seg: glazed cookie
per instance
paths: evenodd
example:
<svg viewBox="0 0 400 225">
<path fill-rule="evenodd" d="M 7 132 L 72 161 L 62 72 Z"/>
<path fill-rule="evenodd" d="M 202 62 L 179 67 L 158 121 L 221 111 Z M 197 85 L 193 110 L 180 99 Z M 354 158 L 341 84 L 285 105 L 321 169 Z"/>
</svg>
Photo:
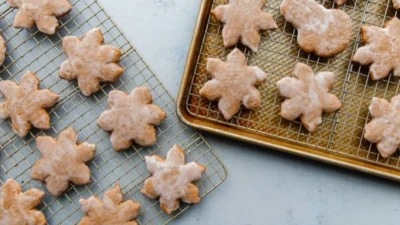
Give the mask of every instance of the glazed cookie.
<svg viewBox="0 0 400 225">
<path fill-rule="evenodd" d="M 382 157 L 386 158 L 396 152 L 400 145 L 400 134 L 399 130 L 400 126 L 400 95 L 399 95 L 392 98 L 390 104 L 387 100 L 374 97 L 369 107 L 369 111 L 372 119 L 365 127 L 364 138 L 372 143 L 377 143 L 377 148 L 380 153 Z"/>
<path fill-rule="evenodd" d="M 337 9 L 327 9 L 313 0 L 283 0 L 280 10 L 286 20 L 294 26 L 298 30 L 297 41 L 302 50 L 308 53 L 314 53 L 319 56 L 324 57 L 329 57 L 337 54 L 343 51 L 348 45 L 350 41 L 352 32 L 351 21 L 348 15 L 344 12 Z"/>
<path fill-rule="evenodd" d="M 164 121 L 166 114 L 159 106 L 152 104 L 152 97 L 148 87 L 137 87 L 128 95 L 121 91 L 115 90 L 110 92 L 108 102 L 111 108 L 101 114 L 96 123 L 104 130 L 112 133 L 111 136 L 111 144 L 116 151 L 120 151 L 130 147 L 133 141 L 143 146 L 151 146 L 155 144 L 157 140 L 156 135 L 156 129 L 153 127 L 160 124 Z"/>
<path fill-rule="evenodd" d="M 334 74 L 330 72 L 321 72 L 314 76 L 312 69 L 308 66 L 301 63 L 297 63 L 294 70 L 293 74 L 295 78 L 291 77 L 286 77 L 277 82 L 277 87 L 280 95 L 287 99 L 282 103 L 280 115 L 287 120 L 294 120 L 300 116 L 303 124 L 308 131 L 313 132 L 318 125 L 322 123 L 322 111 L 327 112 L 333 112 L 341 108 L 342 105 L 339 99 L 334 95 L 329 93 L 329 90 L 333 87 L 334 81 Z"/>
<path fill-rule="evenodd" d="M 220 5 L 210 12 L 216 19 L 216 20 L 225 24 L 222 33 L 225 48 L 226 47 L 231 47 L 238 43 L 241 38 L 241 42 L 255 52 L 258 50 L 258 46 L 261 39 L 259 32 L 261 30 L 276 29 L 278 27 L 271 15 L 261 10 L 265 4 L 267 0 L 229 0 L 229 5 Z"/>
<path fill-rule="evenodd" d="M 191 162 L 185 165 L 185 154 L 181 147 L 174 145 L 172 149 L 169 151 L 165 160 L 157 155 L 149 156 L 145 156 L 145 161 L 148 169 L 152 176 L 146 180 L 143 189 L 140 191 L 146 196 L 152 198 L 160 197 L 160 206 L 166 214 L 170 214 L 180 207 L 179 199 L 187 203 L 197 203 L 200 201 L 199 190 L 192 182 L 200 179 L 207 168 L 195 162 Z"/>
<path fill-rule="evenodd" d="M 400 20 L 395 17 L 385 24 L 384 28 L 373 26 L 361 26 L 362 35 L 362 39 L 366 44 L 366 45 L 358 49 L 353 58 L 353 61 L 360 63 L 362 65 L 370 65 L 371 80 L 378 80 L 386 77 L 393 69 L 394 73 L 394 76 L 400 76 Z"/>
<path fill-rule="evenodd" d="M 5 100 L 4 102 L 0 103 L 0 119 L 4 119 L 11 118 L 12 128 L 20 137 L 25 137 L 31 128 L 33 126 L 39 129 L 50 129 L 50 117 L 44 108 L 49 108 L 56 104 L 59 98 L 60 97 L 47 89 L 39 90 L 39 79 L 31 72 L 26 72 L 23 76 L 19 85 L 11 81 L 0 81 L 0 93 L 4 96 Z"/>
<path fill-rule="evenodd" d="M 206 82 L 204 86 L 200 89 L 200 95 L 207 98 L 209 100 L 219 100 L 218 108 L 220 109 L 225 119 L 228 120 L 232 118 L 239 110 L 242 103 L 247 109 L 254 109 L 260 107 L 261 103 L 261 95 L 255 86 L 261 84 L 268 77 L 259 67 L 246 65 L 246 57 L 240 50 L 234 49 L 227 57 L 227 61 L 225 62 L 221 61 L 220 59 L 208 58 L 207 67 L 207 71 L 212 75 L 213 79 Z"/>
<path fill-rule="evenodd" d="M 0 65 L 2 65 L 3 64 L 5 60 L 6 50 L 6 43 L 4 39 L 2 39 L 4 38 L 0 36 Z"/>
<path fill-rule="evenodd" d="M 82 185 L 90 182 L 90 168 L 84 164 L 93 159 L 96 148 L 94 144 L 90 144 L 86 142 L 77 145 L 77 135 L 73 129 L 74 128 L 68 128 L 61 132 L 57 140 L 51 137 L 45 136 L 37 137 L 36 141 L 38 150 L 42 153 L 42 157 L 33 167 L 31 175 L 33 179 L 46 182 L 46 187 L 53 196 L 57 197 L 69 187 L 69 181 L 77 185 Z"/>
<path fill-rule="evenodd" d="M 43 213 L 34 208 L 41 203 L 41 202 L 45 194 L 43 191 L 36 189 L 31 189 L 23 193 L 21 186 L 14 179 L 8 179 L 0 189 L 0 225 L 46 225 L 47 221 Z"/>
<path fill-rule="evenodd" d="M 78 225 L 136 225 L 138 224 L 135 220 L 139 213 L 140 208 L 140 204 L 136 202 L 131 200 L 123 201 L 123 197 L 120 186 L 119 184 L 116 184 L 114 188 L 105 192 L 104 196 L 102 200 L 95 196 L 93 196 L 87 199 L 81 199 L 80 203 L 84 212 L 87 214 Z"/>
<path fill-rule="evenodd" d="M 7 0 L 10 6 L 19 9 L 15 17 L 13 25 L 16 28 L 31 28 L 36 24 L 38 29 L 42 32 L 51 35 L 55 34 L 56 30 L 59 25 L 59 23 L 56 17 L 60 17 L 65 15 L 69 13 L 72 9 L 72 5 L 66 0 Z"/>
<path fill-rule="evenodd" d="M 116 63 L 119 62 L 121 55 L 121 51 L 116 47 L 109 45 L 104 45 L 104 40 L 102 32 L 99 28 L 94 28 L 87 33 L 81 40 L 79 38 L 72 36 L 64 37 L 62 42 L 64 50 L 69 59 L 63 63 L 60 68 L 60 77 L 69 81 L 77 79 L 78 81 L 78 85 L 84 95 L 89 96 L 100 90 L 100 82 L 112 82 L 119 78 L 123 74 L 124 69 Z"/>
</svg>

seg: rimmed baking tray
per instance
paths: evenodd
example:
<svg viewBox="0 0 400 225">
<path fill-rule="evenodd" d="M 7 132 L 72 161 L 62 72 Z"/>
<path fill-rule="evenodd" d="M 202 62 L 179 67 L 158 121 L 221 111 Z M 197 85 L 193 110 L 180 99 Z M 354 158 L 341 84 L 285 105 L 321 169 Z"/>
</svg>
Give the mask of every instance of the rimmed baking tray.
<svg viewBox="0 0 400 225">
<path fill-rule="evenodd" d="M 199 187 L 202 198 L 219 186 L 226 179 L 226 170 L 222 162 L 201 135 L 193 129 L 180 122 L 175 113 L 176 103 L 135 49 L 125 37 L 117 26 L 96 0 L 70 0 L 74 7 L 67 16 L 60 18 L 60 28 L 54 36 L 46 36 L 35 29 L 16 29 L 11 26 L 17 10 L 9 8 L 5 0 L 0 0 L 0 26 L 1 34 L 7 42 L 7 55 L 4 65 L 0 67 L 0 80 L 19 81 L 25 71 L 34 71 L 41 81 L 41 88 L 47 88 L 60 95 L 60 101 L 51 110 L 52 127 L 49 131 L 32 130 L 26 138 L 21 139 L 12 131 L 9 120 L 0 122 L 0 187 L 7 179 L 12 178 L 23 185 L 23 189 L 38 188 L 45 191 L 46 195 L 39 209 L 44 212 L 49 224 L 63 224 L 67 225 L 78 224 L 84 215 L 79 204 L 79 199 L 97 195 L 102 197 L 104 192 L 119 182 L 125 199 L 132 199 L 141 203 L 141 211 L 137 220 L 141 224 L 166 224 L 192 206 L 182 203 L 180 209 L 170 216 L 162 212 L 158 201 L 146 198 L 140 193 L 144 180 L 150 175 L 146 168 L 144 156 L 154 154 L 165 156 L 168 150 L 176 143 L 184 148 L 188 161 L 196 161 L 207 166 L 207 171 L 201 180 L 196 183 Z M 160 105 L 167 114 L 166 121 L 157 127 L 157 144 L 149 148 L 135 145 L 123 152 L 115 152 L 111 146 L 109 134 L 100 129 L 96 123 L 97 118 L 108 106 L 107 100 L 109 91 L 116 89 L 129 92 L 138 86 L 147 86 L 151 91 L 155 104 Z M 57 198 L 50 195 L 42 183 L 31 179 L 31 168 L 41 156 L 36 146 L 35 138 L 40 135 L 56 136 L 67 127 L 74 127 L 79 136 L 79 140 L 95 144 L 97 148 L 95 157 L 88 165 L 91 169 L 91 183 L 79 186 L 72 185 L 64 194 Z M 102 86 L 101 90 L 91 97 L 82 96 L 76 82 L 69 82 L 59 78 L 59 67 L 66 59 L 61 42 L 62 38 L 69 35 L 82 36 L 94 27 L 99 27 L 104 33 L 105 42 L 121 49 L 123 53 L 120 64 L 125 68 L 125 73 L 115 82 Z"/>
<path fill-rule="evenodd" d="M 282 0 L 269 0 L 263 9 L 272 15 L 279 27 L 276 31 L 263 32 L 258 52 L 254 53 L 239 43 L 236 47 L 245 53 L 249 65 L 257 65 L 268 74 L 267 81 L 259 87 L 262 97 L 262 106 L 258 110 L 252 111 L 241 108 L 240 112 L 229 121 L 224 120 L 217 107 L 217 103 L 209 101 L 199 95 L 199 90 L 210 77 L 206 70 L 206 61 L 208 57 L 225 59 L 232 49 L 224 48 L 221 34 L 223 26 L 209 14 L 212 9 L 221 4 L 227 4 L 227 0 L 203 0 L 193 38 L 186 66 L 178 99 L 177 109 L 179 118 L 185 123 L 196 128 L 251 143 L 341 166 L 365 172 L 394 180 L 400 181 L 400 156 L 398 152 L 385 160 L 379 155 L 375 145 L 368 142 L 363 138 L 364 125 L 371 120 L 368 111 L 368 107 L 373 97 L 389 99 L 399 93 L 399 79 L 391 75 L 380 81 L 372 81 L 368 75 L 368 67 L 363 67 L 351 62 L 351 58 L 357 49 L 362 46 L 360 30 L 361 25 L 373 25 L 381 27 L 391 18 L 397 16 L 397 11 L 393 8 L 391 0 L 348 0 L 344 5 L 339 7 L 329 0 L 316 0 L 327 8 L 337 8 L 344 11 L 351 17 L 352 25 L 352 39 L 348 47 L 341 53 L 331 58 L 322 58 L 301 51 L 296 43 L 297 32 L 292 25 L 286 22 L 279 9 Z M 332 92 L 338 96 L 343 104 L 343 108 L 335 113 L 324 115 L 323 122 L 315 133 L 309 133 L 298 120 L 291 122 L 281 118 L 279 114 L 281 104 L 284 99 L 277 94 L 276 82 L 280 79 L 291 74 L 297 61 L 310 65 L 315 72 L 330 71 L 335 73 L 335 84 Z"/>
</svg>

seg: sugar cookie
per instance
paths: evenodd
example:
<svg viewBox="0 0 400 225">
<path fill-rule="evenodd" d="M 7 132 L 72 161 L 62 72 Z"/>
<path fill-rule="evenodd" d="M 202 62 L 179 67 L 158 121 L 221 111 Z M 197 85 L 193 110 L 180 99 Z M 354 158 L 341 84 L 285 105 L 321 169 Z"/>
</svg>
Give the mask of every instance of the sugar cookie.
<svg viewBox="0 0 400 225">
<path fill-rule="evenodd" d="M 84 95 L 89 96 L 100 90 L 100 82 L 113 82 L 123 74 L 124 70 L 122 67 L 117 64 L 121 56 L 121 51 L 116 47 L 109 45 L 104 45 L 104 40 L 102 32 L 99 28 L 94 28 L 87 33 L 82 39 L 73 36 L 63 37 L 63 48 L 69 59 L 63 63 L 60 68 L 60 77 L 69 81 L 77 79 L 78 81 L 78 85 Z"/>
<path fill-rule="evenodd" d="M 139 213 L 140 208 L 140 204 L 136 202 L 131 200 L 123 201 L 123 197 L 119 183 L 115 187 L 105 192 L 103 199 L 93 196 L 87 199 L 81 199 L 80 202 L 83 210 L 88 216 L 84 217 L 78 225 L 136 225 L 138 224 L 135 220 Z"/>
<path fill-rule="evenodd" d="M 0 103 L 0 119 L 4 119 L 11 118 L 12 128 L 20 137 L 25 137 L 33 125 L 36 128 L 45 130 L 50 128 L 50 117 L 44 108 L 49 108 L 56 104 L 59 98 L 60 97 L 47 89 L 39 90 L 39 81 L 35 74 L 31 72 L 26 72 L 23 76 L 19 85 L 11 81 L 7 80 L 0 82 L 0 93 L 4 96 L 5 100 L 4 102 Z"/>
<path fill-rule="evenodd" d="M 148 197 L 153 198 L 160 197 L 160 206 L 166 214 L 170 214 L 179 208 L 179 199 L 187 203 L 197 203 L 200 201 L 199 190 L 192 182 L 200 179 L 207 168 L 195 162 L 192 162 L 185 164 L 185 154 L 181 147 L 174 145 L 172 149 L 169 151 L 165 160 L 159 156 L 155 155 L 151 156 L 145 156 L 145 161 L 148 169 L 152 176 L 146 180 L 143 188 L 141 192 Z"/>
<path fill-rule="evenodd" d="M 0 189 L 0 225 L 46 225 L 47 221 L 43 213 L 35 209 L 41 202 L 45 194 L 43 191 L 34 188 L 22 193 L 21 185 L 12 179 L 8 179 Z"/>
<path fill-rule="evenodd" d="M 77 135 L 73 128 L 68 128 L 61 132 L 57 140 L 51 137 L 45 136 L 41 136 L 36 139 L 37 146 L 42 155 L 41 159 L 37 161 L 32 170 L 31 175 L 33 179 L 46 182 L 46 187 L 52 195 L 57 197 L 68 188 L 70 182 L 79 185 L 90 183 L 90 168 L 84 163 L 93 159 L 94 157 L 96 146 L 85 142 L 77 144 Z"/>
<path fill-rule="evenodd" d="M 293 25 L 298 30 L 297 41 L 302 50 L 308 53 L 314 53 L 319 56 L 324 57 L 329 57 L 337 54 L 343 51 L 348 45 L 351 38 L 352 30 L 350 17 L 343 11 L 336 9 L 327 9 L 315 1 L 313 0 L 283 0 L 280 7 L 281 12 L 287 21 Z"/>
<path fill-rule="evenodd" d="M 246 65 L 246 57 L 240 50 L 234 49 L 227 57 L 226 63 L 220 60 L 221 59 L 208 58 L 207 67 L 207 71 L 212 75 L 213 79 L 206 82 L 204 86 L 200 89 L 200 95 L 205 97 L 209 100 L 219 100 L 218 108 L 220 109 L 225 119 L 228 120 L 232 118 L 239 110 L 242 103 L 247 109 L 254 109 L 260 107 L 261 103 L 261 95 L 255 86 L 261 84 L 268 77 L 259 67 Z"/>
<path fill-rule="evenodd" d="M 255 52 L 258 50 L 258 46 L 261 39 L 259 32 L 259 30 L 277 29 L 277 25 L 271 15 L 261 10 L 265 4 L 267 0 L 229 0 L 229 5 L 220 5 L 210 12 L 217 20 L 225 24 L 222 33 L 225 48 L 226 47 L 231 47 L 238 43 L 241 38 L 241 42 Z"/>
<path fill-rule="evenodd" d="M 353 57 L 353 61 L 360 63 L 362 65 L 370 65 L 371 80 L 378 80 L 386 77 L 393 69 L 394 73 L 394 76 L 400 76 L 400 20 L 395 17 L 385 24 L 384 28 L 373 26 L 361 26 L 362 38 L 366 45 L 358 49 Z"/>
<path fill-rule="evenodd" d="M 133 141 L 143 146 L 151 146 L 155 144 L 157 140 L 156 135 L 156 129 L 153 127 L 162 123 L 166 116 L 166 114 L 159 106 L 152 104 L 152 97 L 148 87 L 137 87 L 128 95 L 121 91 L 115 90 L 110 92 L 108 102 L 111 108 L 102 113 L 96 122 L 102 129 L 111 133 L 111 144 L 116 151 L 120 151 L 130 147 Z"/>
<path fill-rule="evenodd" d="M 329 93 L 329 90 L 333 87 L 334 81 L 334 74 L 330 72 L 321 72 L 314 76 L 311 67 L 301 63 L 297 63 L 294 70 L 293 74 L 295 78 L 291 77 L 286 77 L 278 81 L 277 85 L 279 93 L 282 97 L 286 98 L 281 107 L 280 115 L 287 120 L 294 120 L 300 116 L 303 124 L 308 131 L 313 132 L 318 125 L 322 123 L 322 111 L 327 112 L 333 112 L 341 108 L 342 105 L 339 99 L 334 95 Z"/>
</svg>

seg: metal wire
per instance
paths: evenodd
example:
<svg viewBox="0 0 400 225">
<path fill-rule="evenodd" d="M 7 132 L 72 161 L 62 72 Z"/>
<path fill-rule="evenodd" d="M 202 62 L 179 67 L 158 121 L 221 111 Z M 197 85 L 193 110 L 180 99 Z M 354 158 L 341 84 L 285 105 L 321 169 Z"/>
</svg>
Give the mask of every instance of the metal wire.
<svg viewBox="0 0 400 225">
<path fill-rule="evenodd" d="M 198 59 L 186 100 L 187 111 L 193 116 L 240 129 L 244 132 L 250 132 L 265 136 L 273 137 L 323 151 L 328 151 L 362 161 L 399 170 L 400 166 L 400 154 L 396 153 L 387 159 L 383 159 L 378 153 L 375 145 L 368 142 L 363 138 L 364 125 L 370 121 L 368 108 L 373 96 L 389 99 L 399 93 L 399 79 L 391 75 L 381 81 L 371 81 L 368 74 L 368 68 L 352 63 L 351 59 L 356 50 L 363 45 L 361 41 L 360 26 L 365 25 L 373 25 L 382 27 L 384 23 L 393 17 L 397 17 L 397 11 L 393 8 L 391 0 L 348 0 L 344 5 L 339 7 L 330 0 L 316 0 L 327 8 L 338 8 L 344 11 L 352 18 L 352 39 L 348 47 L 341 53 L 331 58 L 322 58 L 301 51 L 297 44 L 297 32 L 292 25 L 286 22 L 279 9 L 282 0 L 269 0 L 264 8 L 265 11 L 271 14 L 277 23 L 279 28 L 274 31 L 263 32 L 260 46 L 257 53 L 253 53 L 247 48 L 240 44 L 235 46 L 244 52 L 250 65 L 256 65 L 268 73 L 267 81 L 259 87 L 262 97 L 262 104 L 260 108 L 254 111 L 241 108 L 240 112 L 229 121 L 225 121 L 218 109 L 216 102 L 211 102 L 199 95 L 199 90 L 210 77 L 206 70 L 206 61 L 208 57 L 220 58 L 225 59 L 231 50 L 224 48 L 221 34 L 223 26 L 211 16 L 209 16 Z M 284 99 L 279 96 L 276 87 L 276 82 L 286 76 L 291 75 L 296 62 L 302 62 L 312 67 L 315 72 L 330 71 L 335 73 L 335 84 L 332 92 L 340 98 L 343 104 L 343 108 L 335 113 L 323 115 L 323 122 L 315 133 L 310 133 L 303 127 L 299 120 L 289 121 L 282 119 L 279 115 L 281 104 Z M 227 0 L 213 0 L 213 8 L 221 4 L 227 4 Z"/>
<path fill-rule="evenodd" d="M 144 162 L 144 156 L 152 154 L 166 155 L 167 151 L 176 143 L 185 149 L 188 161 L 196 161 L 207 166 L 207 170 L 202 179 L 198 182 L 201 197 L 205 196 L 223 182 L 226 177 L 226 169 L 215 153 L 201 135 L 194 130 L 182 124 L 175 115 L 175 102 L 154 74 L 111 19 L 96 0 L 72 0 L 73 10 L 67 16 L 60 18 L 60 28 L 56 35 L 48 36 L 38 32 L 36 28 L 28 30 L 12 28 L 12 23 L 16 10 L 9 8 L 4 0 L 0 4 L 0 27 L 3 36 L 7 43 L 7 56 L 4 64 L 0 69 L 1 80 L 12 80 L 18 82 L 25 71 L 34 71 L 41 81 L 41 88 L 47 88 L 60 95 L 60 102 L 51 109 L 52 126 L 50 130 L 44 131 L 33 129 L 26 138 L 21 139 L 13 132 L 9 121 L 3 121 L 0 125 L 0 182 L 1 186 L 8 178 L 13 178 L 23 185 L 24 190 L 31 188 L 38 188 L 46 191 L 46 195 L 39 209 L 43 211 L 48 220 L 48 224 L 77 224 L 84 215 L 80 209 L 79 199 L 95 195 L 101 195 L 118 181 L 121 185 L 125 199 L 132 199 L 141 203 L 141 211 L 138 220 L 140 224 L 166 224 L 188 209 L 190 205 L 182 204 L 179 210 L 171 216 L 164 214 L 160 208 L 158 201 L 147 199 L 140 192 L 144 181 L 149 175 Z M 161 106 L 167 114 L 165 122 L 157 127 L 158 142 L 155 146 L 148 148 L 135 145 L 129 150 L 118 153 L 112 149 L 108 134 L 100 129 L 95 122 L 99 115 L 108 108 L 107 99 L 109 91 L 117 89 L 129 92 L 137 86 L 146 86 L 150 88 L 155 104 Z M 77 132 L 80 140 L 96 144 L 97 149 L 95 158 L 88 164 L 92 172 L 92 181 L 89 185 L 77 186 L 72 185 L 60 198 L 53 198 L 41 183 L 31 179 L 31 169 L 35 162 L 41 157 L 34 140 L 38 135 L 49 135 L 55 137 L 64 129 L 73 126 Z M 110 84 L 103 85 L 101 91 L 89 98 L 82 95 L 76 83 L 62 80 L 58 76 L 60 64 L 66 60 L 61 44 L 62 38 L 68 35 L 82 36 L 93 27 L 100 27 L 104 34 L 105 42 L 118 47 L 124 52 L 120 63 L 126 70 L 119 80 Z"/>
</svg>

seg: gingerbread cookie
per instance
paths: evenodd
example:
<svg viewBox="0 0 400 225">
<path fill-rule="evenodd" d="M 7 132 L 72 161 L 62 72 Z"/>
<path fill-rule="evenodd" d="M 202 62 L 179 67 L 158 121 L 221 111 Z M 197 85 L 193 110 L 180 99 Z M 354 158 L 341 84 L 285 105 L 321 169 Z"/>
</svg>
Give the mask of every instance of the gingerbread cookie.
<svg viewBox="0 0 400 225">
<path fill-rule="evenodd" d="M 101 114 L 97 121 L 98 125 L 104 130 L 112 133 L 111 136 L 111 142 L 113 147 L 116 151 L 120 151 L 130 147 L 133 141 L 143 146 L 152 146 L 157 142 L 155 126 L 159 125 L 165 119 L 166 114 L 159 106 L 152 104 L 152 97 L 148 87 L 137 87 L 128 95 L 121 91 L 115 90 L 110 92 L 108 102 L 111 108 Z"/>
<path fill-rule="evenodd" d="M 72 5 L 66 0 L 7 0 L 10 6 L 19 9 L 15 17 L 13 25 L 16 28 L 31 28 L 36 24 L 38 29 L 42 32 L 51 35 L 55 34 L 56 30 L 59 25 L 59 23 L 56 17 L 61 17 L 69 13 L 72 9 Z"/>
<path fill-rule="evenodd" d="M 174 145 L 172 149 L 169 151 L 165 160 L 157 155 L 149 156 L 145 156 L 145 161 L 148 169 L 152 176 L 146 180 L 143 188 L 141 192 L 148 197 L 153 198 L 160 197 L 160 206 L 166 214 L 170 214 L 180 207 L 179 199 L 187 203 L 197 203 L 200 201 L 199 190 L 192 182 L 200 179 L 207 168 L 195 162 L 192 162 L 185 164 L 185 154 L 181 147 Z"/>
<path fill-rule="evenodd" d="M 382 157 L 386 158 L 396 152 L 400 145 L 400 94 L 391 99 L 390 104 L 387 100 L 374 97 L 369 107 L 369 111 L 372 119 L 365 127 L 364 138 L 372 143 L 377 143 L 377 148 L 380 153 Z"/>
<path fill-rule="evenodd" d="M 16 181 L 12 179 L 8 179 L 0 189 L 0 225 L 46 225 L 47 221 L 43 213 L 35 209 L 41 202 L 45 194 L 43 191 L 36 189 L 31 189 L 25 192 L 22 192 L 22 188 Z"/>
<path fill-rule="evenodd" d="M 295 78 L 289 77 L 285 77 L 277 82 L 277 87 L 280 95 L 287 99 L 282 103 L 280 115 L 287 120 L 294 120 L 300 116 L 303 124 L 308 131 L 313 132 L 318 125 L 322 123 L 322 111 L 327 112 L 333 112 L 341 108 L 342 105 L 339 99 L 334 95 L 329 93 L 329 90 L 333 87 L 334 81 L 334 74 L 330 72 L 321 72 L 314 76 L 314 74 L 311 67 L 301 63 L 297 63 L 294 70 L 293 74 Z"/>
<path fill-rule="evenodd" d="M 4 39 L 2 39 L 4 38 L 0 36 L 0 65 L 2 65 L 3 64 L 5 60 L 6 50 L 6 43 Z"/>
<path fill-rule="evenodd" d="M 39 129 L 50 129 L 50 117 L 44 108 L 49 108 L 56 104 L 59 98 L 60 97 L 47 89 L 39 90 L 39 81 L 33 72 L 26 72 L 21 79 L 20 85 L 8 80 L 0 82 L 0 93 L 4 96 L 5 100 L 4 102 L 0 103 L 0 119 L 4 119 L 11 118 L 12 126 L 13 130 L 21 137 L 25 137 L 31 128 L 33 126 Z"/>
<path fill-rule="evenodd" d="M 394 76 L 400 76 L 400 20 L 395 17 L 385 24 L 384 28 L 373 26 L 361 26 L 362 35 L 362 39 L 366 44 L 366 45 L 358 49 L 353 58 L 353 61 L 360 63 L 362 65 L 370 65 L 371 80 L 378 80 L 386 77 L 393 69 L 394 73 Z"/>
<path fill-rule="evenodd" d="M 260 84 L 268 77 L 259 67 L 246 65 L 246 57 L 240 50 L 234 49 L 227 57 L 226 63 L 218 59 L 208 58 L 207 67 L 207 71 L 213 76 L 212 80 L 206 82 L 204 86 L 200 90 L 200 95 L 205 97 L 209 100 L 219 100 L 218 108 L 220 109 L 225 119 L 228 120 L 232 118 L 240 109 L 240 105 L 243 104 L 246 108 L 251 109 L 258 108 L 261 104 L 261 95 L 255 86 Z"/>
<path fill-rule="evenodd" d="M 32 170 L 32 174 L 31 175 L 33 179 L 46 182 L 46 187 L 52 195 L 57 197 L 69 187 L 69 181 L 77 185 L 82 185 L 90 182 L 90 168 L 84 163 L 93 159 L 94 157 L 96 146 L 85 142 L 77 144 L 77 135 L 73 128 L 68 128 L 59 134 L 58 141 L 51 137 L 45 136 L 37 137 L 36 141 L 38 150 L 42 153 L 42 158 L 36 162 Z"/>
<path fill-rule="evenodd" d="M 319 56 L 324 57 L 329 57 L 337 54 L 343 51 L 348 45 L 351 38 L 352 30 L 350 17 L 344 12 L 337 9 L 327 9 L 313 0 L 283 0 L 280 7 L 281 12 L 287 21 L 293 25 L 298 30 L 297 41 L 302 50 L 308 53 L 314 53 Z"/>
<path fill-rule="evenodd" d="M 278 27 L 271 15 L 261 10 L 266 3 L 266 0 L 229 0 L 229 5 L 220 5 L 210 12 L 216 19 L 216 20 L 225 24 L 222 33 L 223 41 L 225 47 L 231 47 L 238 43 L 241 38 L 241 42 L 255 52 L 258 50 L 258 46 L 261 39 L 259 32 L 261 30 L 276 29 Z"/>
<path fill-rule="evenodd" d="M 78 225 L 136 225 L 138 224 L 135 220 L 139 213 L 140 208 L 140 204 L 136 202 L 131 200 L 123 201 L 123 197 L 120 186 L 119 184 L 116 184 L 114 188 L 105 192 L 104 196 L 102 200 L 95 196 L 93 196 L 87 199 L 81 199 L 80 203 L 84 212 L 87 214 Z"/>
<path fill-rule="evenodd" d="M 69 59 L 63 63 L 60 68 L 60 77 L 69 81 L 77 79 L 78 81 L 78 85 L 84 95 L 89 96 L 100 90 L 100 82 L 112 82 L 119 78 L 124 73 L 124 68 L 118 65 L 121 55 L 121 51 L 116 47 L 109 45 L 104 45 L 104 40 L 102 32 L 99 28 L 94 28 L 87 33 L 82 39 L 73 36 L 63 37 L 63 48 Z"/>
</svg>

